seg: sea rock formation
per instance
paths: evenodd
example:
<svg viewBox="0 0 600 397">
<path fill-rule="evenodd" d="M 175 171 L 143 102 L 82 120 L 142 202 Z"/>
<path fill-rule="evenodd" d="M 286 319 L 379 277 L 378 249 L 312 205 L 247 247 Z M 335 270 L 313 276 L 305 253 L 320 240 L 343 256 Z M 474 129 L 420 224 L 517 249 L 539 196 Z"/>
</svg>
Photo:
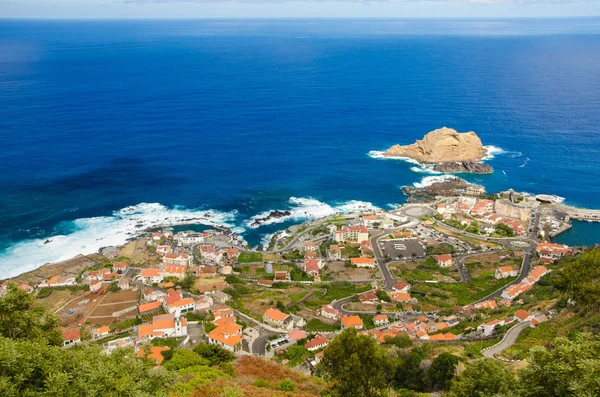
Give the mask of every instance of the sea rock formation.
<svg viewBox="0 0 600 397">
<path fill-rule="evenodd" d="M 272 219 L 277 219 L 289 216 L 291 215 L 291 211 L 284 211 L 274 210 L 269 213 L 266 217 L 260 218 L 255 219 L 250 226 L 255 227 L 257 227 L 266 222 Z"/>
<path fill-rule="evenodd" d="M 408 196 L 407 203 L 428 202 L 435 201 L 436 196 L 460 196 L 469 185 L 468 182 L 460 178 L 453 178 L 441 181 L 435 182 L 427 186 L 421 187 L 404 186 L 402 189 L 403 193 Z"/>
<path fill-rule="evenodd" d="M 449 162 L 439 163 L 434 166 L 433 170 L 438 172 L 459 173 L 467 172 L 471 173 L 482 174 L 492 173 L 493 171 L 492 167 L 486 164 L 478 162 L 468 161 L 461 162 Z"/>
<path fill-rule="evenodd" d="M 406 146 L 395 145 L 388 149 L 383 155 L 390 157 L 407 157 L 422 163 L 472 162 L 480 160 L 486 155 L 486 151 L 479 137 L 472 131 L 470 132 L 460 133 L 450 128 L 444 127 L 427 133 L 422 140 L 418 140 L 414 143 Z"/>
</svg>

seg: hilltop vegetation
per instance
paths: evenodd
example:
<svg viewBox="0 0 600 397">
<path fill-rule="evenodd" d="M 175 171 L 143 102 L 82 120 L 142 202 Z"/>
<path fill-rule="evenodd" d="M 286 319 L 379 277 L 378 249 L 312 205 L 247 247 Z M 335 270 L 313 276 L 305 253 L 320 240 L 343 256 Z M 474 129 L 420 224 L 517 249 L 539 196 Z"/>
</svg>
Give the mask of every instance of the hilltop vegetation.
<svg viewBox="0 0 600 397">
<path fill-rule="evenodd" d="M 550 308 L 558 313 L 553 319 L 523 333 L 512 353 L 527 361 L 518 367 L 495 360 L 477 358 L 482 345 L 414 343 L 407 339 L 390 340 L 380 345 L 372 338 L 352 330 L 345 330 L 326 347 L 315 377 L 306 376 L 273 362 L 249 356 L 236 357 L 218 347 L 201 344 L 191 350 L 175 348 L 162 353 L 164 360 L 161 367 L 156 367 L 155 361 L 137 356 L 132 349 L 121 349 L 105 354 L 98 344 L 85 344 L 66 349 L 61 347 L 62 341 L 56 316 L 33 306 L 34 298 L 11 283 L 5 296 L 0 298 L 0 396 L 20 396 L 229 396 L 326 396 L 351 397 L 416 396 L 420 393 L 434 393 L 456 397 L 511 396 L 529 397 L 588 396 L 600 395 L 600 315 L 600 248 L 578 256 L 559 261 L 545 280 L 523 296 L 524 304 Z M 350 285 L 333 283 L 328 292 L 334 295 L 348 292 Z"/>
</svg>

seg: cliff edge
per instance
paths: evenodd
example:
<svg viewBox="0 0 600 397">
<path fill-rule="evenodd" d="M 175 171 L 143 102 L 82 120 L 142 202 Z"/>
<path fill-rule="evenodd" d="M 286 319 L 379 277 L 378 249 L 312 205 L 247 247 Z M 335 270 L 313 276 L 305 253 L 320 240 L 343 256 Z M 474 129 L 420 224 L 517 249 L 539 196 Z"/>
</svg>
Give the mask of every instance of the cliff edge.
<svg viewBox="0 0 600 397">
<path fill-rule="evenodd" d="M 424 136 L 423 140 L 418 140 L 414 143 L 406 146 L 395 145 L 388 149 L 383 155 L 389 157 L 407 157 L 423 163 L 471 162 L 481 160 L 486 154 L 486 149 L 484 148 L 480 139 L 473 131 L 470 132 L 460 133 L 450 128 L 444 127 L 430 132 Z"/>
</svg>

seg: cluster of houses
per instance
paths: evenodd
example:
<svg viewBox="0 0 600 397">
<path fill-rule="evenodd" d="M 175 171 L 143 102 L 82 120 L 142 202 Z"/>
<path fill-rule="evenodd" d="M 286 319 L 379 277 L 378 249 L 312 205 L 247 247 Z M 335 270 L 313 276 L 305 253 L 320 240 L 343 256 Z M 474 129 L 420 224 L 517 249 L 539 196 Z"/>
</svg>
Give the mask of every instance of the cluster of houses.
<svg viewBox="0 0 600 397">
<path fill-rule="evenodd" d="M 561 244 L 557 244 L 546 242 L 537 244 L 536 251 L 539 256 L 541 261 L 551 265 L 555 260 L 556 260 L 568 254 L 572 253 L 572 249 L 566 245 Z"/>
<path fill-rule="evenodd" d="M 373 322 L 376 328 L 362 332 L 376 339 L 378 343 L 383 343 L 389 338 L 394 338 L 402 334 L 414 340 L 436 340 L 438 341 L 455 340 L 459 338 L 455 335 L 447 330 L 459 323 L 454 316 L 449 317 L 438 322 L 430 320 L 425 316 L 419 316 L 416 321 L 409 323 L 396 322 L 390 323 L 388 316 L 383 314 L 373 316 Z M 362 331 L 364 330 L 364 324 L 360 316 L 356 315 L 341 317 L 342 330 L 352 328 Z"/>
<path fill-rule="evenodd" d="M 471 226 L 476 220 L 479 224 L 479 230 L 489 234 L 495 232 L 495 225 L 502 223 L 513 229 L 516 235 L 523 235 L 527 232 L 522 222 L 526 222 L 529 218 L 531 214 L 531 208 L 515 204 L 507 200 L 500 200 L 478 199 L 474 197 L 463 197 L 453 202 L 439 203 L 437 206 L 437 212 L 445 219 L 455 219 L 460 222 L 462 226 Z"/>
<path fill-rule="evenodd" d="M 306 321 L 301 317 L 294 315 L 282 312 L 279 310 L 273 308 L 269 308 L 264 312 L 263 316 L 263 323 L 264 323 L 276 328 L 288 331 L 297 328 L 302 328 L 306 325 Z"/>
<path fill-rule="evenodd" d="M 493 319 L 478 326 L 477 329 L 483 336 L 490 336 L 500 327 L 509 326 L 517 323 L 530 322 L 530 326 L 534 327 L 538 324 L 547 320 L 546 314 L 538 313 L 532 313 L 522 309 L 520 309 L 515 312 L 513 316 L 502 319 Z"/>
<path fill-rule="evenodd" d="M 539 281 L 544 275 L 548 273 L 548 269 L 544 266 L 535 266 L 523 280 L 519 283 L 511 285 L 502 292 L 501 297 L 510 301 L 525 292 L 531 289 L 535 283 Z"/>
</svg>

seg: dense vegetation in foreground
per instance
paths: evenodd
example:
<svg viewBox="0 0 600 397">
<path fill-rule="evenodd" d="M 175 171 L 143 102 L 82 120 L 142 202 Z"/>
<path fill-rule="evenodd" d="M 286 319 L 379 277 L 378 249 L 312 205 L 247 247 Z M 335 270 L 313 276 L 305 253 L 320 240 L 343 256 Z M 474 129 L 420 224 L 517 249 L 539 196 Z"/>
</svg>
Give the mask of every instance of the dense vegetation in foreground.
<svg viewBox="0 0 600 397">
<path fill-rule="evenodd" d="M 390 395 L 411 396 L 421 393 L 434 391 L 457 397 L 510 396 L 537 397 L 566 396 L 600 396 L 600 339 L 597 335 L 598 310 L 600 306 L 600 249 L 563 262 L 540 290 L 547 294 L 544 298 L 569 314 L 569 318 L 585 318 L 576 328 L 561 328 L 562 322 L 548 323 L 562 331 L 530 345 L 525 358 L 529 361 L 518 370 L 499 361 L 487 359 L 474 359 L 474 353 L 457 354 L 433 350 L 431 344 L 411 345 L 409 341 L 391 341 L 383 346 L 353 330 L 345 331 L 327 347 L 317 373 L 320 377 L 307 377 L 269 361 L 247 356 L 238 358 L 218 348 L 201 344 L 192 350 L 176 349 L 166 354 L 162 367 L 156 369 L 153 361 L 137 357 L 131 349 L 120 349 L 105 355 L 99 346 L 92 344 L 63 349 L 56 316 L 33 307 L 33 297 L 11 284 L 6 296 L 0 298 L 0 396 L 255 396 L 355 396 L 374 397 Z"/>
</svg>

